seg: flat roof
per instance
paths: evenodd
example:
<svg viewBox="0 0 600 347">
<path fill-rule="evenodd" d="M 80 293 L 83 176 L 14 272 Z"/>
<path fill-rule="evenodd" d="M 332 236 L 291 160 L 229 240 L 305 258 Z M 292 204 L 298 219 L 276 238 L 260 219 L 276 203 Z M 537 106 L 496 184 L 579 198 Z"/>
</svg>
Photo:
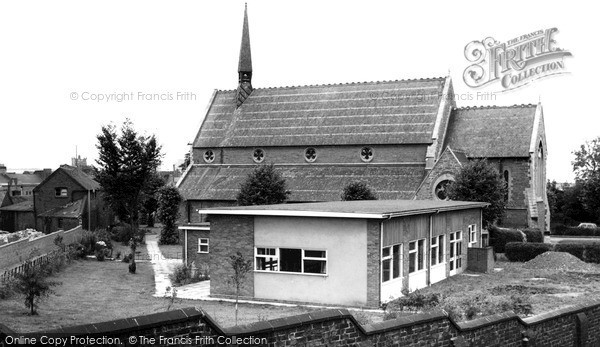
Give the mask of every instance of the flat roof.
<svg viewBox="0 0 600 347">
<path fill-rule="evenodd" d="M 215 215 L 243 215 L 266 216 L 292 216 L 315 217 L 383 219 L 420 214 L 425 214 L 485 207 L 489 203 L 478 202 L 427 200 L 364 200 L 360 201 L 340 201 L 309 203 L 302 203 L 267 205 L 224 207 L 197 210 L 200 214 Z"/>
</svg>

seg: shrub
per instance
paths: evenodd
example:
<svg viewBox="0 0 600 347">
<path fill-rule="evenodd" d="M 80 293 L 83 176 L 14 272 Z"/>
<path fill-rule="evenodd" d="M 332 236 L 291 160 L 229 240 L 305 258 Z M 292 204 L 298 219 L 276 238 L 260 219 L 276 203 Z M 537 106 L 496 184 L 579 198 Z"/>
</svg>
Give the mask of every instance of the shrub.
<svg viewBox="0 0 600 347">
<path fill-rule="evenodd" d="M 504 228 L 499 228 L 496 226 L 490 226 L 488 229 L 490 237 L 490 244 L 494 249 L 496 253 L 505 253 L 505 245 L 510 242 L 524 242 L 523 233 L 517 230 Z"/>
<path fill-rule="evenodd" d="M 595 244 L 597 245 L 586 245 L 589 246 L 585 248 L 582 255 L 585 262 L 592 263 L 600 263 L 600 249 L 599 245 Z"/>
<path fill-rule="evenodd" d="M 486 316 L 509 311 L 513 311 L 520 315 L 529 315 L 532 311 L 532 306 L 530 302 L 529 296 L 517 294 L 509 295 L 492 295 L 480 292 L 465 298 L 448 298 L 443 301 L 440 307 L 447 312 L 450 317 L 456 322 L 475 319 L 481 316 Z"/>
<path fill-rule="evenodd" d="M 208 266 L 204 265 L 194 271 L 193 272 L 192 266 L 184 264 L 179 264 L 169 276 L 174 286 L 179 286 L 198 282 L 209 279 Z"/>
<path fill-rule="evenodd" d="M 583 260 L 583 253 L 585 249 L 586 245 L 585 244 L 571 243 L 560 243 L 555 245 L 555 249 L 553 249 L 557 252 L 567 252 L 580 259 Z"/>
<path fill-rule="evenodd" d="M 563 229 L 555 229 L 553 232 L 554 235 L 575 236 L 600 236 L 600 228 L 586 228 L 570 227 L 566 227 Z"/>
<path fill-rule="evenodd" d="M 386 312 L 387 310 L 394 311 L 392 310 L 405 311 L 412 311 L 410 312 L 420 311 L 432 308 L 438 305 L 440 301 L 440 297 L 438 293 L 423 293 L 419 290 L 409 293 L 405 290 L 403 290 L 403 296 L 388 303 L 386 307 Z"/>
<path fill-rule="evenodd" d="M 519 242 L 511 242 L 506 244 L 505 249 L 505 254 L 507 258 L 511 261 L 524 262 L 532 259 L 543 253 L 553 250 L 553 245 L 544 243 L 535 243 L 529 242 L 525 243 Z"/>
<path fill-rule="evenodd" d="M 564 231 L 569 227 L 567 225 L 560 223 L 551 223 L 551 234 L 562 235 L 563 235 Z"/>
<path fill-rule="evenodd" d="M 72 260 L 75 259 L 85 259 L 86 255 L 85 247 L 81 243 L 75 242 L 76 243 L 72 243 L 67 246 L 67 254 L 68 258 Z"/>
<path fill-rule="evenodd" d="M 14 291 L 13 288 L 14 284 L 12 280 L 12 279 L 7 278 L 4 278 L 0 279 L 0 299 L 5 299 L 9 298 L 13 295 Z"/>
<path fill-rule="evenodd" d="M 84 247 L 85 251 L 85 254 L 88 255 L 94 254 L 97 241 L 98 241 L 97 235 L 93 232 L 89 231 L 84 231 L 81 238 L 81 243 Z"/>
<path fill-rule="evenodd" d="M 521 230 L 525 235 L 526 237 L 526 242 L 533 243 L 543 243 L 544 241 L 544 235 L 542 231 L 540 229 L 536 228 L 528 228 Z"/>
</svg>

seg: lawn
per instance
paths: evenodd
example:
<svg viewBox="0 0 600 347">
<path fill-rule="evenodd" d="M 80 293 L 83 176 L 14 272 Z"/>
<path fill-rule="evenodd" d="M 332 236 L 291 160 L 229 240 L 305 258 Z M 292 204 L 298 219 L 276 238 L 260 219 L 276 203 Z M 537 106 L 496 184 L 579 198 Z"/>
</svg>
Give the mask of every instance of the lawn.
<svg viewBox="0 0 600 347">
<path fill-rule="evenodd" d="M 29 316 L 21 298 L 15 297 L 5 300 L 0 300 L 0 322 L 19 332 L 30 332 L 82 324 L 99 322 L 159 312 L 167 310 L 169 299 L 153 297 L 154 291 L 154 275 L 150 262 L 137 262 L 137 274 L 129 274 L 126 263 L 114 261 L 101 262 L 88 260 L 75 262 L 50 279 L 62 282 L 60 286 L 54 288 L 56 293 L 40 304 L 38 316 Z M 295 315 L 317 310 L 316 308 L 293 307 L 281 307 L 265 305 L 240 304 L 239 324 L 246 324 L 263 320 Z M 203 309 L 225 327 L 234 325 L 234 304 L 230 302 L 186 300 L 177 299 L 171 309 L 196 306 Z"/>
</svg>

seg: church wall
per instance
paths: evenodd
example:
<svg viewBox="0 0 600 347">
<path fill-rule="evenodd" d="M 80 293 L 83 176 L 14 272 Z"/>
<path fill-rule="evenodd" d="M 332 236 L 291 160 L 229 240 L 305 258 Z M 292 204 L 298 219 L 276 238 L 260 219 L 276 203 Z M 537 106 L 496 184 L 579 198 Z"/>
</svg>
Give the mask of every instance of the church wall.
<svg viewBox="0 0 600 347">
<path fill-rule="evenodd" d="M 430 172 L 419 189 L 416 193 L 416 200 L 427 200 L 434 199 L 433 189 L 434 189 L 433 185 L 435 184 L 437 179 L 441 176 L 448 173 L 453 174 L 457 173 L 461 167 L 460 165 L 454 157 L 449 151 L 445 151 L 442 155 L 440 159 L 436 163 Z"/>
<path fill-rule="evenodd" d="M 425 158 L 427 145 L 366 145 L 372 148 L 374 153 L 371 163 L 412 163 L 416 162 L 423 163 Z M 316 149 L 317 157 L 314 164 L 325 163 L 364 163 L 361 159 L 360 152 L 365 145 L 355 145 L 353 146 L 312 146 Z M 265 151 L 265 163 L 289 163 L 308 164 L 304 156 L 305 149 L 310 146 L 294 146 L 292 147 L 260 147 Z M 246 148 L 234 148 L 212 149 L 215 156 L 214 164 L 256 164 L 253 159 L 253 152 L 256 147 L 248 147 Z M 194 148 L 194 162 L 200 164 L 204 164 L 203 155 L 206 149 L 204 148 Z"/>
</svg>

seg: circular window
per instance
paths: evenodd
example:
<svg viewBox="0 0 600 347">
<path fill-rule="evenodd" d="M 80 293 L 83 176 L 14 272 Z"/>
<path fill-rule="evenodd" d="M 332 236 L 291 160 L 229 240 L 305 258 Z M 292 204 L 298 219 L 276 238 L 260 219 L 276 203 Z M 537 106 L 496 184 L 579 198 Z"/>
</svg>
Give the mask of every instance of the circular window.
<svg viewBox="0 0 600 347">
<path fill-rule="evenodd" d="M 449 200 L 446 189 L 448 185 L 453 181 L 450 180 L 443 180 L 436 185 L 435 190 L 435 195 L 437 199 L 442 200 Z"/>
<path fill-rule="evenodd" d="M 360 152 L 361 160 L 365 162 L 370 162 L 373 158 L 373 149 L 370 147 L 363 147 Z"/>
<path fill-rule="evenodd" d="M 317 157 L 317 153 L 315 149 L 311 147 L 310 148 L 306 148 L 304 153 L 305 159 L 308 162 L 313 162 L 315 161 Z"/>
<path fill-rule="evenodd" d="M 215 157 L 215 155 L 213 151 L 209 149 L 204 152 L 203 158 L 206 163 L 211 163 L 214 161 Z"/>
<path fill-rule="evenodd" d="M 265 155 L 265 151 L 259 148 L 257 149 L 255 149 L 253 153 L 253 159 L 256 163 L 260 163 L 264 161 Z"/>
</svg>

